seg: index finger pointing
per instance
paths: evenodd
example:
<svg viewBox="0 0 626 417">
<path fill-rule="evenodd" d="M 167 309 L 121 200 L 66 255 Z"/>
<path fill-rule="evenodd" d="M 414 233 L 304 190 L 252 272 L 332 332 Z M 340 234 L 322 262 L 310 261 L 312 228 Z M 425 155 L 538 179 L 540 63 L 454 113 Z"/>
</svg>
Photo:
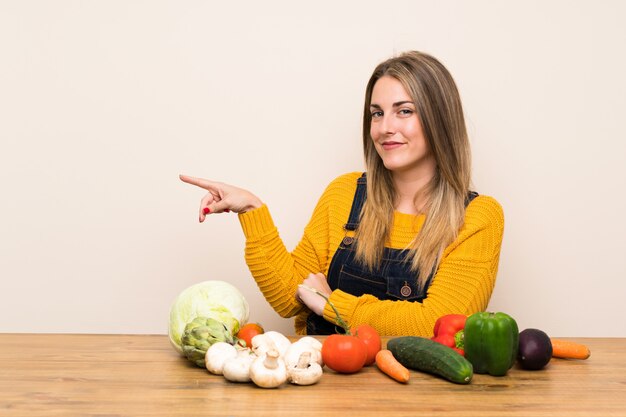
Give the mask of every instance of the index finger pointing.
<svg viewBox="0 0 626 417">
<path fill-rule="evenodd" d="M 203 188 L 210 191 L 210 190 L 215 189 L 215 184 L 212 182 L 208 180 L 200 178 L 183 175 L 179 175 L 179 178 L 184 182 Z"/>
</svg>

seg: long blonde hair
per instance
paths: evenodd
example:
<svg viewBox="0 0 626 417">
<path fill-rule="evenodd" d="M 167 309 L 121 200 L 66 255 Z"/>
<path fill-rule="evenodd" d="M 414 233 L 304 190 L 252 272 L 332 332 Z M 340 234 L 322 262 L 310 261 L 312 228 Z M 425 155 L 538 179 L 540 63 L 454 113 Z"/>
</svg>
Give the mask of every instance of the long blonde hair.
<svg viewBox="0 0 626 417">
<path fill-rule="evenodd" d="M 412 50 L 378 64 L 367 85 L 364 107 L 363 128 L 363 143 L 367 174 L 367 198 L 361 213 L 361 219 L 357 234 L 356 258 L 371 269 L 381 261 L 385 244 L 390 234 L 397 195 L 392 178 L 392 174 L 384 165 L 374 146 L 370 133 L 371 117 L 370 103 L 375 83 L 383 76 L 391 76 L 399 81 L 415 103 L 417 114 L 420 120 L 425 138 L 436 162 L 436 171 L 432 179 L 423 192 L 426 197 L 425 220 L 421 229 L 408 248 L 408 258 L 414 271 L 418 272 L 417 279 L 422 285 L 436 269 L 444 249 L 455 240 L 464 221 L 465 203 L 469 189 L 471 173 L 471 156 L 460 96 L 454 80 L 446 68 L 432 56 Z"/>
</svg>

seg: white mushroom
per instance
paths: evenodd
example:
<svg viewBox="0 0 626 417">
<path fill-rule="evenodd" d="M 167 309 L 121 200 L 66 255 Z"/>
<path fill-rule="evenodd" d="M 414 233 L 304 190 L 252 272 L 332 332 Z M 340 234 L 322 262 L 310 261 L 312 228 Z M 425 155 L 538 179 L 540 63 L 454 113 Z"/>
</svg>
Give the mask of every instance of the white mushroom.
<svg viewBox="0 0 626 417">
<path fill-rule="evenodd" d="M 258 357 L 247 348 L 239 350 L 236 357 L 230 359 L 224 364 L 223 371 L 224 378 L 232 382 L 248 382 L 251 380 L 250 375 L 250 369 L 252 362 Z"/>
<path fill-rule="evenodd" d="M 310 336 L 304 336 L 299 339 L 298 342 L 302 342 L 306 343 L 310 345 L 317 350 L 321 351 L 322 347 L 322 342 L 315 338 Z"/>
<path fill-rule="evenodd" d="M 287 379 L 287 371 L 284 361 L 280 358 L 277 350 L 271 348 L 264 356 L 255 358 L 250 368 L 250 376 L 253 382 L 260 387 L 265 388 L 275 388 L 283 384 Z"/>
<path fill-rule="evenodd" d="M 290 382 L 297 385 L 311 385 L 316 383 L 321 379 L 323 372 L 322 367 L 316 362 L 311 359 L 311 352 L 307 351 L 302 353 L 296 365 L 292 367 L 287 367 L 288 377 Z"/>
<path fill-rule="evenodd" d="M 284 356 L 291 343 L 289 339 L 281 333 L 274 331 L 269 331 L 262 334 L 258 334 L 252 338 L 252 349 L 255 354 L 260 357 L 264 356 L 268 351 L 274 349 L 278 351 L 280 357 Z"/>
<path fill-rule="evenodd" d="M 305 336 L 290 345 L 283 358 L 287 367 L 291 368 L 295 367 L 298 363 L 302 354 L 305 352 L 310 352 L 310 360 L 313 362 L 323 366 L 322 354 L 321 353 L 322 343 L 310 336 Z"/>
<path fill-rule="evenodd" d="M 226 361 L 237 356 L 237 349 L 231 344 L 224 342 L 217 342 L 210 346 L 205 355 L 205 364 L 206 368 L 211 374 L 222 375 L 223 368 Z"/>
</svg>

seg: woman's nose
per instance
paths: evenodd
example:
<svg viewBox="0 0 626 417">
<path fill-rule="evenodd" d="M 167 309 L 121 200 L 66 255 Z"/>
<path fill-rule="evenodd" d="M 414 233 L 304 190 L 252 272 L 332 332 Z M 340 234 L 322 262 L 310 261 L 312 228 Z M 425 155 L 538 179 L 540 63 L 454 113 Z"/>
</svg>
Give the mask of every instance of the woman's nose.
<svg viewBox="0 0 626 417">
<path fill-rule="evenodd" d="M 379 133 L 382 134 L 389 135 L 395 133 L 396 127 L 396 125 L 394 119 L 389 115 L 383 115 L 381 118 L 379 125 Z"/>
</svg>

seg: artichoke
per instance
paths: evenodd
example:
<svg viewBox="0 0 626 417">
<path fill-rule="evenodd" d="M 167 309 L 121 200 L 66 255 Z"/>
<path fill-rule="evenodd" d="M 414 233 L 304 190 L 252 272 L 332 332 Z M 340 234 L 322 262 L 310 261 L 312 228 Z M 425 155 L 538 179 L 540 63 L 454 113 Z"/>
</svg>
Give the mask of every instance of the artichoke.
<svg viewBox="0 0 626 417">
<path fill-rule="evenodd" d="M 205 358 L 206 352 L 212 344 L 218 342 L 235 343 L 233 335 L 223 323 L 212 318 L 201 317 L 197 317 L 186 325 L 181 340 L 183 353 L 185 357 L 200 367 L 205 367 Z"/>
</svg>

